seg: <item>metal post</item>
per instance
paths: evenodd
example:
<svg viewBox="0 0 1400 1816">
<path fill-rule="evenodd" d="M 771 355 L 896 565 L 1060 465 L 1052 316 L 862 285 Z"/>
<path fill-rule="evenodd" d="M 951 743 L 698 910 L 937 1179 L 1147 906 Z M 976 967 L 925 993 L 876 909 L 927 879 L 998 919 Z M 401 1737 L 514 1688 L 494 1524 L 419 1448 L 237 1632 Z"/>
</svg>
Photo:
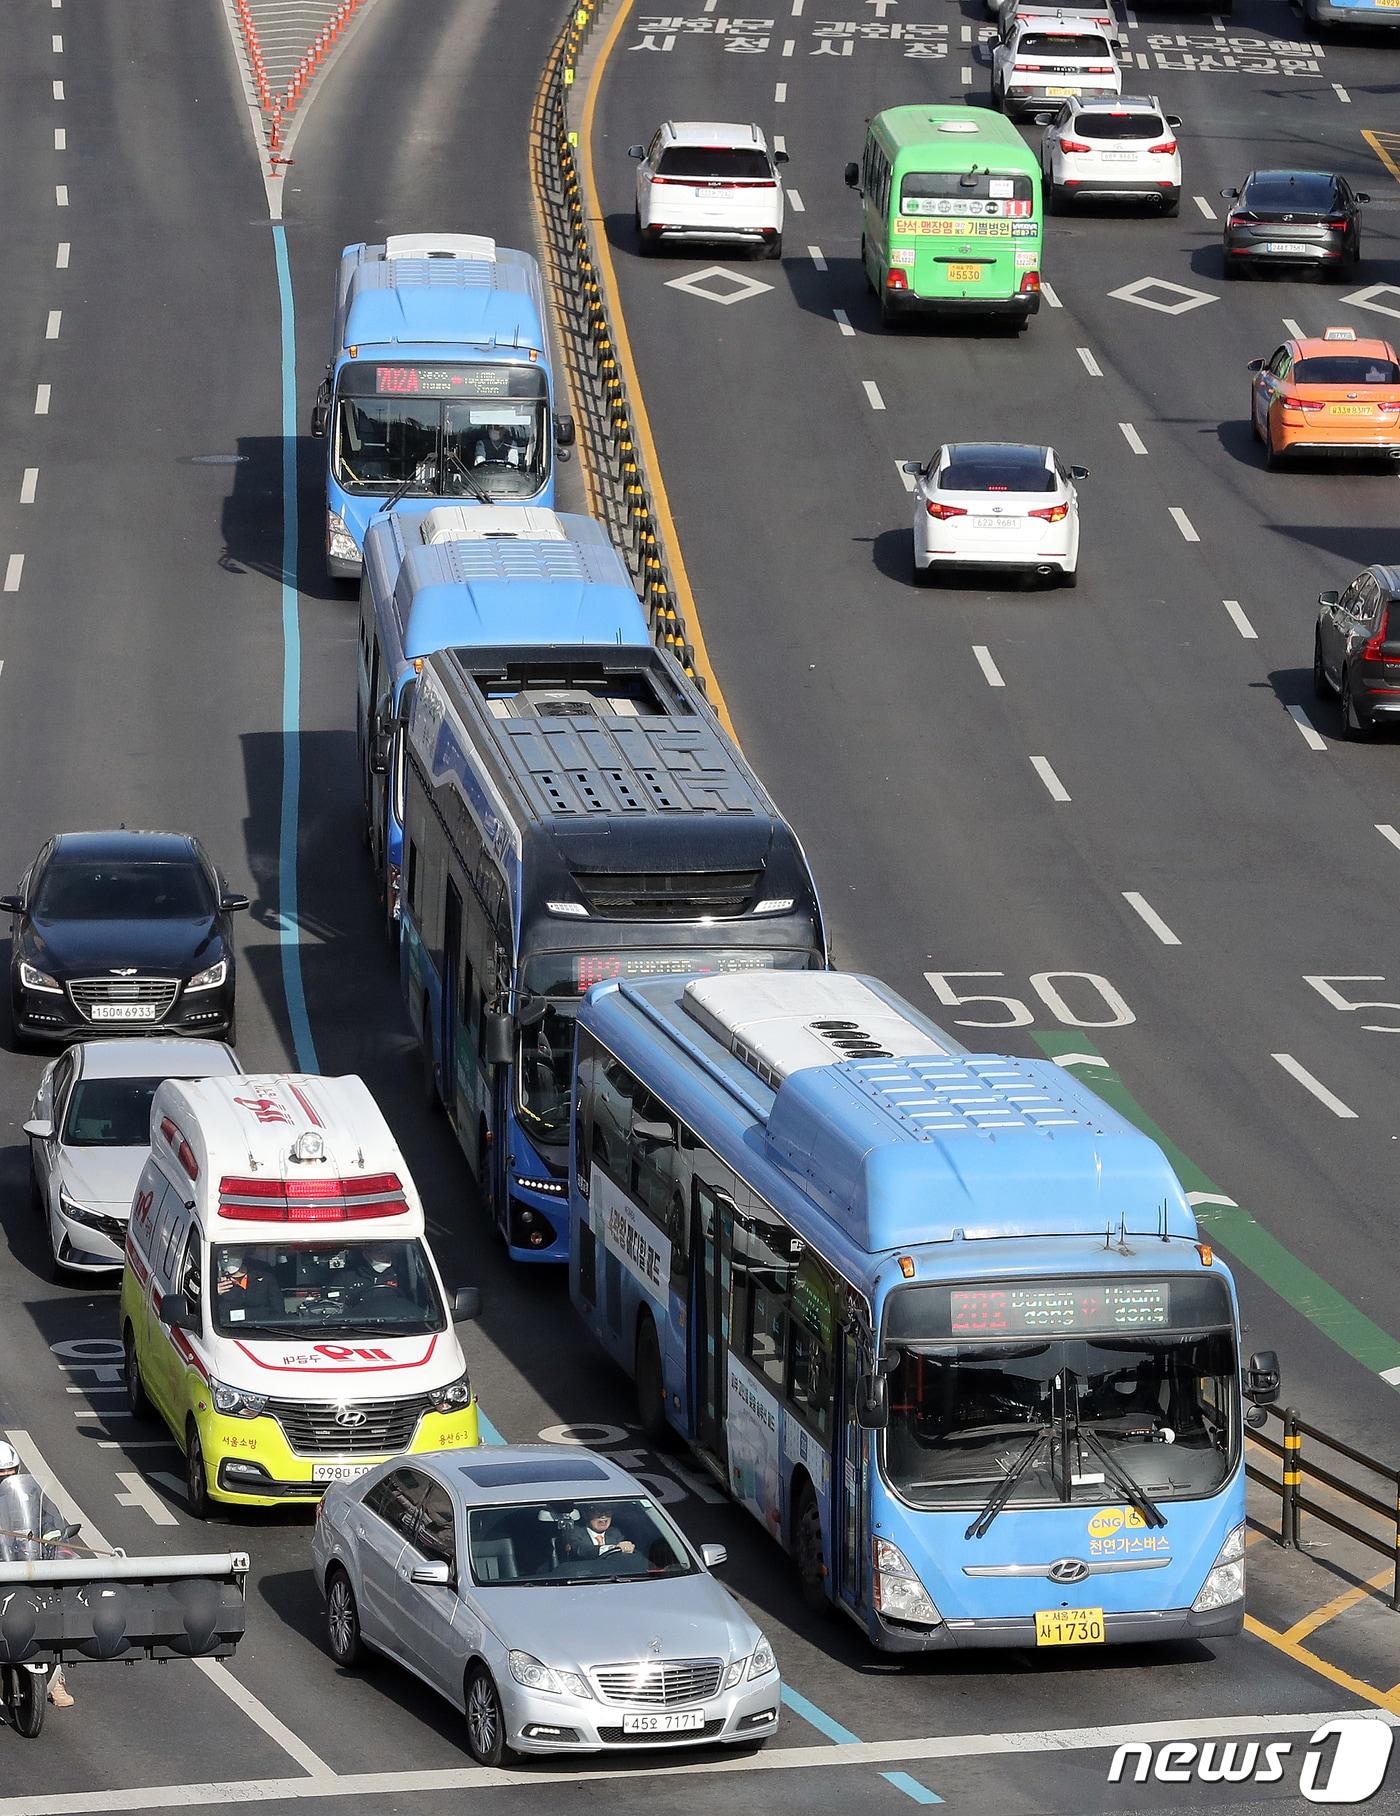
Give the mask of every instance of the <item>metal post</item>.
<svg viewBox="0 0 1400 1816">
<path fill-rule="evenodd" d="M 1396 1552 L 1392 1585 L 1391 1606 L 1393 1610 L 1400 1611 L 1400 1478 L 1397 1478 L 1396 1489 Z"/>
<path fill-rule="evenodd" d="M 1299 1546 L 1299 1499 L 1302 1476 L 1302 1436 L 1297 1427 L 1297 1416 L 1291 1408 L 1284 1412 L 1283 1498 L 1281 1524 L 1281 1543 L 1286 1548 Z"/>
</svg>

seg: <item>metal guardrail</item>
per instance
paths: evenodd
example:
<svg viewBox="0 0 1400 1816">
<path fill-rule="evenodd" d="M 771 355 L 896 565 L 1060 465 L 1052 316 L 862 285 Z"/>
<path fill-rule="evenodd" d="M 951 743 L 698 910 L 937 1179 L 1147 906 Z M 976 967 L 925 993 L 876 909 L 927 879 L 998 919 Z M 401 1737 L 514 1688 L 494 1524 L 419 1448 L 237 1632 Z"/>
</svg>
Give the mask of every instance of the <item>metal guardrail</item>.
<svg viewBox="0 0 1400 1816">
<path fill-rule="evenodd" d="M 1286 1549 L 1300 1546 L 1300 1518 L 1306 1513 L 1391 1561 L 1393 1573 L 1389 1607 L 1400 1612 L 1400 1468 L 1381 1462 L 1331 1436 L 1300 1417 L 1293 1409 L 1268 1408 L 1267 1413 L 1282 1424 L 1281 1442 L 1256 1430 L 1251 1439 L 1282 1464 L 1278 1479 L 1261 1467 L 1246 1463 L 1247 1476 L 1280 1498 L 1281 1506 L 1279 1544 Z M 1391 1529 L 1388 1538 L 1369 1532 L 1309 1496 L 1306 1489 L 1313 1483 L 1325 1486 L 1348 1502 L 1377 1516 Z M 1387 1498 L 1312 1461 L 1305 1451 L 1305 1441 L 1341 1458 L 1387 1485 Z"/>
<path fill-rule="evenodd" d="M 587 219 L 577 150 L 579 135 L 570 113 L 579 58 L 593 32 L 606 0 L 586 0 L 572 9 L 550 51 L 531 124 L 531 154 L 541 211 L 549 276 L 594 513 L 604 521 L 626 561 L 655 638 L 703 688 L 682 615 L 678 609 L 653 505 L 651 490 L 620 365 L 590 223 Z"/>
</svg>

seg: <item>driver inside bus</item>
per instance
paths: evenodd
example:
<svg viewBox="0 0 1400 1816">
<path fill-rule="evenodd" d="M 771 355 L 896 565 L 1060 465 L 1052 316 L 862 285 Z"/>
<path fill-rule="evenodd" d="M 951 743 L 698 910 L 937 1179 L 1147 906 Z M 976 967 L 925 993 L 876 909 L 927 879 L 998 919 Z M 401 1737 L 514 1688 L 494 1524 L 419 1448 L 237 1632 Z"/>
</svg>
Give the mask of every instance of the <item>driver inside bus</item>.
<svg viewBox="0 0 1400 1816">
<path fill-rule="evenodd" d="M 523 452 L 512 429 L 506 424 L 492 421 L 472 443 L 469 463 L 472 467 L 487 465 L 520 467 L 523 463 Z"/>
</svg>

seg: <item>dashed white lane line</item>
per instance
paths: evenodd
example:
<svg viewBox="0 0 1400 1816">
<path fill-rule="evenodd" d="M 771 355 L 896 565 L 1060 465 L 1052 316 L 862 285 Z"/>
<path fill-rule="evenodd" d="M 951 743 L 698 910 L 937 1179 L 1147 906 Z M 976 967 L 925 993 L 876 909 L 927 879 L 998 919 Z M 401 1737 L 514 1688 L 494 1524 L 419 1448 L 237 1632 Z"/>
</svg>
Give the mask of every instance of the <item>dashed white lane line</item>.
<svg viewBox="0 0 1400 1816">
<path fill-rule="evenodd" d="M 886 407 L 877 385 L 874 381 L 861 381 L 871 408 L 877 411 L 883 411 Z"/>
<path fill-rule="evenodd" d="M 68 269 L 70 261 L 70 242 L 60 242 L 57 247 L 56 262 L 56 269 Z"/>
<path fill-rule="evenodd" d="M 1050 308 L 1059 310 L 1062 306 L 1061 301 L 1052 286 L 1042 280 L 1041 287 L 1041 293 Z"/>
<path fill-rule="evenodd" d="M 972 41 L 972 30 L 971 26 L 967 24 L 963 24 L 960 28 L 960 41 L 965 44 L 970 44 Z"/>
<path fill-rule="evenodd" d="M 59 34 L 52 34 L 52 50 L 54 54 L 62 54 L 64 49 L 63 37 Z"/>
<path fill-rule="evenodd" d="M 55 340 L 59 338 L 61 326 L 62 312 L 58 310 L 52 310 L 48 312 L 46 323 L 45 338 L 49 340 Z"/>
<path fill-rule="evenodd" d="M 1123 898 L 1165 946 L 1181 946 L 1181 941 L 1141 893 L 1134 891 L 1123 891 Z"/>
<path fill-rule="evenodd" d="M 842 309 L 836 307 L 833 311 L 833 315 L 840 331 L 843 336 L 853 336 L 855 331 L 850 323 L 847 313 Z"/>
<path fill-rule="evenodd" d="M 1377 823 L 1375 827 L 1378 833 L 1395 847 L 1400 850 L 1400 833 L 1393 825 Z"/>
<path fill-rule="evenodd" d="M 895 461 L 896 469 L 905 491 L 911 493 L 915 490 L 916 479 L 915 475 L 905 471 L 903 461 Z"/>
<path fill-rule="evenodd" d="M 13 553 L 7 558 L 3 582 L 3 592 L 14 593 L 20 590 L 25 559 L 23 553 Z"/>
<path fill-rule="evenodd" d="M 774 104 L 785 104 L 787 97 L 787 84 L 784 82 L 779 82 L 775 84 Z"/>
<path fill-rule="evenodd" d="M 118 1504 L 145 1512 L 154 1523 L 164 1526 L 177 1526 L 178 1519 L 147 1481 L 136 1471 L 117 1471 L 116 1478 L 123 1486 L 124 1492 L 119 1492 L 114 1496 Z"/>
<path fill-rule="evenodd" d="M 993 688 L 1005 688 L 1005 682 L 987 646 L 973 645 L 973 654 L 989 686 Z"/>
<path fill-rule="evenodd" d="M 1380 1371 L 1380 1378 L 1393 1386 L 1400 1386 L 1400 1366 Z"/>
<path fill-rule="evenodd" d="M 1118 426 L 1130 448 L 1137 455 L 1147 455 L 1146 447 L 1133 424 L 1126 422 L 1120 422 Z"/>
<path fill-rule="evenodd" d="M 1102 371 L 1091 351 L 1081 346 L 1077 351 L 1079 357 L 1087 373 L 1092 377 L 1103 377 Z"/>
<path fill-rule="evenodd" d="M 1202 215 L 1207 219 L 1213 221 L 1218 220 L 1218 215 L 1206 198 L 1195 194 L 1193 201 Z"/>
<path fill-rule="evenodd" d="M 1345 88 L 1337 84 L 1333 84 L 1334 91 L 1339 101 L 1344 104 L 1350 104 L 1351 98 L 1349 94 Z"/>
<path fill-rule="evenodd" d="M 1046 758 L 1042 756 L 1031 756 L 1029 760 L 1037 775 L 1044 785 L 1053 800 L 1060 803 L 1069 803 L 1071 796 Z"/>
<path fill-rule="evenodd" d="M 0 658 L 0 676 L 4 675 L 3 674 L 4 665 L 4 660 Z"/>
<path fill-rule="evenodd" d="M 62 127 L 55 127 L 54 132 L 54 151 L 63 151 L 67 149 L 66 136 L 66 129 Z"/>
<path fill-rule="evenodd" d="M 49 414 L 51 398 L 51 386 L 47 384 L 40 384 L 36 386 L 35 415 L 40 416 Z"/>
<path fill-rule="evenodd" d="M 824 272 L 828 269 L 827 261 L 820 248 L 816 246 L 808 246 L 807 252 L 817 271 Z"/>
<path fill-rule="evenodd" d="M 785 39 L 780 54 L 785 58 L 789 58 L 793 56 L 795 49 L 795 39 Z"/>
<path fill-rule="evenodd" d="M 1242 638 L 1249 640 L 1257 640 L 1257 633 L 1237 600 L 1225 599 L 1223 605 Z"/>
<path fill-rule="evenodd" d="M 1299 705 L 1290 704 L 1286 707 L 1286 711 L 1297 727 L 1306 744 L 1315 751 L 1325 751 L 1327 746 L 1324 740 L 1313 726 L 1305 710 Z"/>
<path fill-rule="evenodd" d="M 1349 1107 L 1294 1057 L 1286 1053 L 1276 1053 L 1271 1056 L 1277 1064 L 1338 1117 L 1342 1119 L 1356 1119 L 1357 1113 Z"/>
<path fill-rule="evenodd" d="M 791 16 L 796 17 L 801 17 L 804 10 L 805 0 L 792 0 L 791 12 Z"/>
<path fill-rule="evenodd" d="M 786 144 L 785 137 L 780 134 L 774 134 L 771 143 L 772 149 L 776 152 L 786 152 Z"/>
<path fill-rule="evenodd" d="M 974 71 L 972 66 L 963 66 L 960 71 L 960 80 L 965 87 L 973 85 L 974 79 Z"/>
<path fill-rule="evenodd" d="M 59 207 L 67 207 L 69 203 L 69 193 L 68 186 L 64 184 L 55 185 L 55 204 Z"/>
<path fill-rule="evenodd" d="M 56 79 L 52 83 L 52 98 L 56 101 L 65 101 L 65 96 L 64 81 Z"/>
<path fill-rule="evenodd" d="M 1169 507 L 1169 512 L 1184 539 L 1191 543 L 1198 543 L 1200 538 L 1185 511 L 1179 507 Z"/>
<path fill-rule="evenodd" d="M 800 194 L 796 189 L 789 187 L 786 192 L 789 207 L 796 213 L 805 212 L 805 205 Z"/>
<path fill-rule="evenodd" d="M 30 504 L 35 501 L 39 472 L 37 467 L 24 468 L 20 493 L 20 504 Z"/>
<path fill-rule="evenodd" d="M 1285 329 L 1292 338 L 1303 338 L 1303 331 L 1299 323 L 1292 318 L 1284 317 L 1281 322 Z"/>
</svg>

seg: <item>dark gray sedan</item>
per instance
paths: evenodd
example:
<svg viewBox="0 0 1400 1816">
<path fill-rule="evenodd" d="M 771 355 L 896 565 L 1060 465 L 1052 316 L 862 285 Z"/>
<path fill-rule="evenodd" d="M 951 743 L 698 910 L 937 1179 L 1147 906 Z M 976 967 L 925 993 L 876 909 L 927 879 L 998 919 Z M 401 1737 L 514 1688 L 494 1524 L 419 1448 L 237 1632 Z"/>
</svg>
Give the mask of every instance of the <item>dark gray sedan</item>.
<svg viewBox="0 0 1400 1816">
<path fill-rule="evenodd" d="M 1361 255 L 1361 205 L 1371 198 L 1354 190 L 1345 178 L 1332 172 L 1285 170 L 1253 171 L 1241 188 L 1222 189 L 1221 196 L 1232 203 L 1223 231 L 1224 275 L 1228 281 L 1269 266 L 1309 270 L 1344 278 L 1354 277 Z"/>
<path fill-rule="evenodd" d="M 1318 698 L 1339 698 L 1345 736 L 1364 739 L 1383 721 L 1400 719 L 1400 568 L 1377 565 L 1364 570 L 1343 590 L 1320 593 L 1313 659 L 1313 689 Z"/>
<path fill-rule="evenodd" d="M 596 1452 L 561 1446 L 496 1446 L 416 1454 L 387 1461 L 353 1482 L 332 1484 L 320 1504 L 312 1545 L 314 1570 L 326 1597 L 329 1646 L 336 1663 L 351 1668 L 367 1645 L 405 1666 L 465 1714 L 467 1748 L 480 1764 L 496 1766 L 513 1754 L 721 1743 L 761 1745 L 778 1725 L 782 1680 L 766 1637 L 710 1572 L 726 1560 L 723 1546 L 693 1548 L 642 1484 Z"/>
</svg>

